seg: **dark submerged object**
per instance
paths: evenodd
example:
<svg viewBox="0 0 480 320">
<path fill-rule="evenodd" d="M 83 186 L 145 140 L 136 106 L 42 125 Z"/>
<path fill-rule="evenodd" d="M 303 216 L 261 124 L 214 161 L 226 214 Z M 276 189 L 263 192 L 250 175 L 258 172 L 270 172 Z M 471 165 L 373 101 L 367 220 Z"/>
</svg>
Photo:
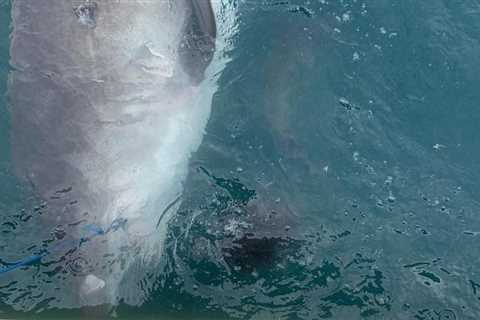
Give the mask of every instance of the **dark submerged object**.
<svg viewBox="0 0 480 320">
<path fill-rule="evenodd" d="M 283 263 L 288 255 L 298 248 L 299 243 L 294 239 L 296 230 L 293 212 L 287 206 L 269 200 L 261 195 L 245 204 L 239 203 L 230 210 L 221 220 L 227 225 L 233 220 L 238 221 L 238 226 L 233 233 L 227 233 L 225 238 L 222 242 L 222 254 L 225 261 L 233 272 L 240 274 L 250 274 L 254 272 L 259 274 L 268 273 L 279 264 Z"/>
<path fill-rule="evenodd" d="M 250 273 L 256 271 L 266 271 L 280 261 L 285 250 L 288 246 L 288 240 L 278 237 L 262 237 L 258 238 L 246 236 L 234 241 L 232 247 L 223 249 L 223 255 L 230 268 L 242 273 Z"/>
</svg>

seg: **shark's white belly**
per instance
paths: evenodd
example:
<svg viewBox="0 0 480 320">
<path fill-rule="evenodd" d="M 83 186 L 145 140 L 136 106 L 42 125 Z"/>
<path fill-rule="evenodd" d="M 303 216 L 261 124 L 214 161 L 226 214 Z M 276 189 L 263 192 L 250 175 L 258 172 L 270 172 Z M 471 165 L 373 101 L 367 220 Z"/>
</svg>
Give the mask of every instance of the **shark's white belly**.
<svg viewBox="0 0 480 320">
<path fill-rule="evenodd" d="M 28 178 L 39 196 L 47 199 L 59 189 L 71 188 L 71 196 L 78 204 L 71 216 L 63 217 L 65 210 L 58 209 L 58 221 L 67 224 L 87 212 L 87 221 L 105 229 L 117 219 L 127 220 L 124 229 L 110 233 L 95 247 L 86 247 L 92 260 L 102 259 L 105 255 L 117 255 L 126 245 L 138 250 L 123 262 L 100 271 L 92 270 L 79 287 L 83 299 L 81 304 L 115 303 L 122 297 L 117 290 L 124 273 L 135 259 L 140 258 L 148 265 L 161 255 L 166 235 L 167 222 L 178 206 L 191 155 L 199 146 L 209 117 L 215 84 L 208 76 L 201 82 L 197 74 L 190 73 L 184 62 L 189 57 L 184 53 L 194 49 L 181 46 L 193 44 L 185 40 L 185 29 L 193 14 L 188 1 L 127 1 L 97 0 L 95 15 L 89 16 L 88 7 L 94 2 L 76 1 L 88 5 L 81 10 L 72 11 L 72 2 L 62 0 L 49 0 L 47 5 L 39 5 L 29 0 L 15 0 L 12 7 L 13 25 L 11 52 L 11 62 L 15 69 L 10 76 L 9 92 L 12 102 L 14 154 L 20 173 Z M 196 67 L 206 62 L 202 60 L 189 64 Z"/>
</svg>

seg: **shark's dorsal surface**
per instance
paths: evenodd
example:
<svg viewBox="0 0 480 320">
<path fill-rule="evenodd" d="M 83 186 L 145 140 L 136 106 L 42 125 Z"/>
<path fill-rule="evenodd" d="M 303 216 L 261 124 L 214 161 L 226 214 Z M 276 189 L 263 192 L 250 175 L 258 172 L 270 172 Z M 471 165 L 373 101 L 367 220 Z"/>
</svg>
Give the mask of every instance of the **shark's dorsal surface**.
<svg viewBox="0 0 480 320">
<path fill-rule="evenodd" d="M 151 1 L 115 0 L 52 0 L 46 1 L 14 0 L 12 6 L 13 29 L 11 40 L 11 64 L 13 68 L 9 80 L 9 94 L 12 130 L 12 154 L 18 176 L 28 183 L 37 197 L 47 202 L 48 212 L 42 219 L 46 227 L 68 226 L 77 221 L 94 224 L 106 230 L 113 221 L 126 220 L 124 228 L 108 233 L 77 248 L 67 259 L 81 258 L 89 268 L 64 280 L 60 287 L 77 288 L 64 296 L 59 304 L 69 306 L 108 303 L 114 304 L 121 300 L 137 304 L 142 298 L 130 287 L 128 280 L 137 281 L 142 275 L 131 271 L 133 265 L 149 266 L 160 259 L 168 220 L 178 209 L 190 154 L 199 146 L 210 112 L 212 96 L 215 88 L 204 73 L 215 53 L 216 24 L 210 1 L 204 0 Z M 80 223 L 78 228 L 67 227 L 67 239 L 80 239 L 85 232 Z"/>
</svg>

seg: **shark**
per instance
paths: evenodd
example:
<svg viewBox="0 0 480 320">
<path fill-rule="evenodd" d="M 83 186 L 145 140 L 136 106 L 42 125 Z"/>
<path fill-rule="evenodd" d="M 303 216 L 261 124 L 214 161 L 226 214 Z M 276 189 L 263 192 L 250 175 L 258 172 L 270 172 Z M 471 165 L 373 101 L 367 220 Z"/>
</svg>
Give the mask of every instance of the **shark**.
<svg viewBox="0 0 480 320">
<path fill-rule="evenodd" d="M 11 67 L 8 86 L 12 156 L 16 174 L 48 208 L 48 214 L 43 215 L 41 223 L 50 226 L 78 226 L 69 229 L 66 236 L 74 246 L 62 257 L 73 262 L 75 272 L 57 285 L 67 289 L 60 305 L 72 307 L 102 304 L 141 303 L 142 298 L 136 289 L 144 274 L 142 267 L 155 266 L 161 258 L 167 234 L 168 222 L 179 208 L 190 157 L 200 145 L 210 114 L 213 96 L 216 89 L 214 76 L 208 71 L 216 57 L 217 26 L 211 0 L 52 0 L 46 1 L 12 0 Z M 80 226 L 87 223 L 95 226 L 97 238 L 91 239 L 85 236 L 86 229 Z"/>
</svg>

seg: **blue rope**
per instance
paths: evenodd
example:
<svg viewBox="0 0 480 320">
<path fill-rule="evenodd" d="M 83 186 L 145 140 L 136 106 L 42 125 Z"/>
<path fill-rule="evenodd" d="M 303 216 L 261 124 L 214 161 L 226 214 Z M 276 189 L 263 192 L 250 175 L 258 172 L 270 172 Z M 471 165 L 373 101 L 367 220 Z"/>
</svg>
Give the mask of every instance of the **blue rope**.
<svg viewBox="0 0 480 320">
<path fill-rule="evenodd" d="M 44 250 L 40 253 L 31 255 L 23 259 L 10 263 L 3 263 L 6 265 L 0 268 L 0 274 L 6 273 L 17 269 L 22 267 L 27 266 L 34 264 L 38 262 L 45 256 L 52 252 L 58 251 L 60 247 L 61 248 L 65 247 L 66 242 L 61 242 L 51 247 L 50 251 Z M 80 240 L 78 247 L 80 247 L 83 243 L 88 241 L 97 236 L 102 236 L 112 231 L 114 232 L 121 228 L 124 229 L 127 220 L 122 218 L 118 218 L 113 221 L 109 227 L 105 229 L 95 224 L 89 224 L 83 227 L 87 232 Z"/>
<path fill-rule="evenodd" d="M 0 269 L 0 274 L 9 272 L 21 267 L 30 265 L 40 261 L 42 257 L 46 255 L 46 251 L 45 253 L 32 255 L 26 258 L 13 263 L 9 263 L 1 268 Z"/>
</svg>

